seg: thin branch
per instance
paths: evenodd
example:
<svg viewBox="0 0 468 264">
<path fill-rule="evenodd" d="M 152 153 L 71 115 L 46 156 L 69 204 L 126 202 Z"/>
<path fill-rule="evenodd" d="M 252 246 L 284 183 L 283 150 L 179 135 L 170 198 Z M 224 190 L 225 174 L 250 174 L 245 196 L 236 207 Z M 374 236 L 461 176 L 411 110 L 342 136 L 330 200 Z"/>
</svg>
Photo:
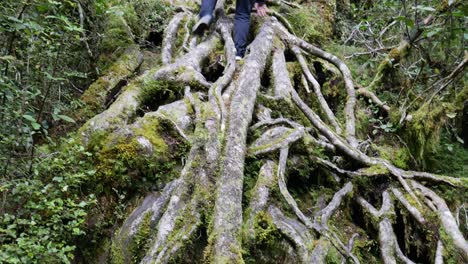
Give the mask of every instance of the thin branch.
<svg viewBox="0 0 468 264">
<path fill-rule="evenodd" d="M 382 101 L 372 92 L 364 88 L 359 88 L 357 91 L 358 94 L 366 97 L 369 99 L 375 104 L 384 110 L 388 113 L 389 113 L 391 109 L 387 104 Z"/>
</svg>

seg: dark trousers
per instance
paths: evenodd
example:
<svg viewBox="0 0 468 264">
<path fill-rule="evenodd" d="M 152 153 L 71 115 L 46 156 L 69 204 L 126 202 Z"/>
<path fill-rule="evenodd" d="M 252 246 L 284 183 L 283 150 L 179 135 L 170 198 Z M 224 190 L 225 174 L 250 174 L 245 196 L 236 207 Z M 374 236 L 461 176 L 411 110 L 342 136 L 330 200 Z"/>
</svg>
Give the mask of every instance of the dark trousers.
<svg viewBox="0 0 468 264">
<path fill-rule="evenodd" d="M 250 27 L 250 16 L 254 1 L 255 0 L 236 0 L 236 10 L 234 22 L 234 41 L 238 56 L 244 56 L 246 51 L 247 43 L 247 39 Z M 216 5 L 217 0 L 202 0 L 202 3 L 200 13 L 200 17 L 207 15 L 213 15 L 213 12 Z"/>
</svg>

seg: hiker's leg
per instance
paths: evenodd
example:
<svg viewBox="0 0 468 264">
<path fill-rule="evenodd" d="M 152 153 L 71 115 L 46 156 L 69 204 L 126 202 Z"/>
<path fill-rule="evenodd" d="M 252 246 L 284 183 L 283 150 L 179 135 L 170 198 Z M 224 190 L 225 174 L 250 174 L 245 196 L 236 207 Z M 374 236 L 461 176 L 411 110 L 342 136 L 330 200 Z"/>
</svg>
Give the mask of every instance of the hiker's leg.
<svg viewBox="0 0 468 264">
<path fill-rule="evenodd" d="M 200 12 L 199 16 L 200 18 L 205 16 L 208 15 L 213 16 L 213 12 L 215 8 L 217 0 L 202 0 Z"/>
<path fill-rule="evenodd" d="M 237 52 L 236 56 L 244 57 L 247 45 L 247 38 L 249 33 L 250 25 L 250 15 L 252 8 L 253 0 L 237 0 L 236 5 L 236 9 L 234 25 L 234 41 Z"/>
<path fill-rule="evenodd" d="M 213 13 L 216 5 L 217 0 L 202 0 L 198 22 L 193 26 L 192 32 L 197 35 L 203 35 L 204 31 L 208 28 L 211 22 L 213 17 Z"/>
</svg>

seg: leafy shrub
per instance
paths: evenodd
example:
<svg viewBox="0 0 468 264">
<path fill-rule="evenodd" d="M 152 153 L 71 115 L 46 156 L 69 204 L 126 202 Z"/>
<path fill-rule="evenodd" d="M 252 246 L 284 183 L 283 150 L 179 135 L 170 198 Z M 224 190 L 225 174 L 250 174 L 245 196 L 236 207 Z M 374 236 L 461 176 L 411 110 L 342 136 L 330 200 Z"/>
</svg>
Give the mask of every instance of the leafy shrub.
<svg viewBox="0 0 468 264">
<path fill-rule="evenodd" d="M 81 184 L 94 175 L 95 171 L 89 167 L 87 160 L 91 154 L 85 151 L 84 147 L 76 144 L 71 139 L 69 147 L 58 156 L 54 156 L 54 152 L 46 155 L 41 161 L 40 165 L 36 167 L 36 174 L 29 178 L 24 178 L 9 182 L 1 187 L 0 192 L 9 203 L 1 207 L 0 224 L 0 263 L 70 263 L 75 249 L 73 242 L 75 238 L 84 235 L 84 227 L 88 209 L 95 201 L 94 195 L 83 195 L 79 188 Z"/>
</svg>

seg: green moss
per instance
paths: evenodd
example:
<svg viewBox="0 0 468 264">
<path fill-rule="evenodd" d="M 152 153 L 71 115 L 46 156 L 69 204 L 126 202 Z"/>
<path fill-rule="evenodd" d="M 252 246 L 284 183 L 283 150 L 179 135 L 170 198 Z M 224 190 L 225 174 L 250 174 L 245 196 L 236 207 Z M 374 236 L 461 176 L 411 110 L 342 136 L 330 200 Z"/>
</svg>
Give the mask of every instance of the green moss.
<svg viewBox="0 0 468 264">
<path fill-rule="evenodd" d="M 305 7 L 300 9 L 293 9 L 288 13 L 286 17 L 290 23 L 296 35 L 302 38 L 308 42 L 315 43 L 321 43 L 327 41 L 329 36 L 331 36 L 332 32 L 332 17 L 328 9 L 321 9 L 321 13 L 319 13 L 318 9 L 313 7 Z"/>
<path fill-rule="evenodd" d="M 104 29 L 102 39 L 99 47 L 102 54 L 98 63 L 101 69 L 107 69 L 107 66 L 113 61 L 129 46 L 134 43 L 132 30 L 127 23 L 127 19 L 137 17 L 132 6 L 127 4 L 128 5 L 117 5 L 109 8 L 109 9 L 106 13 Z"/>
<path fill-rule="evenodd" d="M 136 45 L 131 45 L 104 73 L 104 74 L 93 83 L 89 87 L 83 94 L 80 99 L 84 103 L 84 107 L 72 115 L 75 120 L 87 120 L 105 109 L 106 100 L 113 89 L 117 87 L 120 82 L 125 80 L 131 76 L 139 64 L 140 48 Z"/>
<path fill-rule="evenodd" d="M 136 42 L 140 43 L 146 39 L 150 33 L 157 35 L 162 35 L 165 28 L 170 19 L 173 8 L 170 4 L 164 1 L 154 0 L 140 0 L 136 1 L 116 1 L 109 3 L 110 6 L 106 13 L 105 21 L 102 40 L 99 47 L 101 54 L 98 63 L 100 70 L 105 70 L 122 52 L 125 48 Z"/>
<path fill-rule="evenodd" d="M 250 153 L 253 153 L 259 151 L 265 150 L 272 147 L 276 144 L 279 144 L 287 139 L 294 131 L 295 130 L 291 130 L 275 141 L 271 141 L 267 144 L 266 144 L 248 149 Z"/>
<path fill-rule="evenodd" d="M 308 118 L 304 114 L 295 104 L 288 100 L 272 100 L 266 97 L 260 95 L 257 98 L 258 104 L 262 104 L 264 106 L 273 110 L 272 114 L 272 118 L 282 117 L 290 119 L 300 123 L 306 127 L 312 127 L 312 125 Z"/>
<path fill-rule="evenodd" d="M 161 135 L 161 130 L 160 132 L 161 127 L 159 122 L 161 122 L 156 118 L 152 118 L 152 119 L 145 122 L 139 127 L 134 129 L 135 135 L 136 136 L 141 136 L 149 140 L 153 146 L 155 151 L 158 153 L 165 153 L 168 151 L 168 147 L 165 141 Z"/>
<path fill-rule="evenodd" d="M 453 242 L 453 239 L 449 236 L 444 228 L 440 228 L 439 233 L 440 238 L 442 241 L 444 246 L 443 251 L 444 261 L 447 263 L 453 264 L 458 263 L 463 263 L 463 258 L 462 253 L 458 251 Z"/>
<path fill-rule="evenodd" d="M 126 135 L 116 134 L 96 133 L 91 138 L 88 146 L 90 150 L 96 153 L 95 165 L 97 169 L 96 177 L 100 178 L 99 183 L 103 189 L 107 189 L 111 187 L 118 188 L 136 188 L 138 184 L 143 184 L 148 187 L 154 184 L 164 183 L 175 177 L 178 173 L 178 161 L 184 156 L 187 151 L 187 146 L 184 142 L 179 142 L 179 138 L 171 134 L 168 124 L 157 119 L 157 117 L 148 117 L 140 121 L 140 126 L 133 128 L 133 135 L 129 139 Z M 152 147 L 152 154 L 150 155 L 145 147 L 138 142 L 138 137 L 143 137 L 151 143 Z M 151 185 L 145 184 L 145 181 L 151 181 Z"/>
<path fill-rule="evenodd" d="M 380 164 L 376 165 L 373 166 L 369 167 L 368 167 L 362 170 L 362 172 L 370 174 L 375 174 L 384 175 L 389 173 L 388 169 L 382 165 Z"/>
<path fill-rule="evenodd" d="M 342 262 L 342 256 L 337 250 L 335 247 L 330 247 L 326 256 L 325 261 L 328 264 L 341 264 Z"/>
<path fill-rule="evenodd" d="M 114 242 L 111 246 L 111 263 L 114 264 L 123 264 L 125 263 L 124 256 L 122 250 L 122 246 L 120 242 L 120 241 L 118 242 Z"/>
<path fill-rule="evenodd" d="M 371 114 L 364 110 L 365 108 L 359 106 L 361 104 L 359 100 L 358 106 L 357 105 L 355 115 L 356 117 L 356 135 L 360 138 L 366 138 L 372 128 L 372 122 L 370 122 L 371 116 Z"/>
<path fill-rule="evenodd" d="M 381 158 L 391 161 L 392 164 L 402 169 L 407 169 L 409 168 L 410 156 L 408 149 L 394 146 L 385 145 L 381 146 L 373 145 L 373 148 L 377 150 L 378 151 Z"/>
<path fill-rule="evenodd" d="M 281 236 L 278 230 L 274 224 L 272 219 L 270 215 L 264 212 L 260 212 L 255 216 L 254 221 L 254 225 L 255 243 L 262 245 L 270 245 L 279 239 Z"/>
<path fill-rule="evenodd" d="M 140 263 L 141 259 L 142 259 L 149 248 L 149 242 L 151 227 L 150 229 L 151 219 L 152 214 L 150 211 L 145 214 L 137 232 L 134 237 L 131 245 L 130 246 L 130 251 L 132 254 L 132 263 Z"/>
<path fill-rule="evenodd" d="M 159 80 L 155 80 L 152 78 L 153 74 L 149 73 L 143 78 L 139 79 L 137 84 L 141 89 L 140 100 L 143 105 L 150 105 L 150 106 L 155 104 L 162 105 L 167 102 L 174 101 L 177 97 L 177 95 L 180 95 L 184 89 L 183 85 L 178 83 L 174 82 Z"/>
<path fill-rule="evenodd" d="M 364 239 L 365 235 L 361 237 L 363 238 L 357 239 L 356 238 L 355 243 L 353 248 L 353 252 L 358 259 L 363 263 L 379 263 L 381 262 L 380 253 L 380 249 L 378 243 L 378 241 L 373 239 Z"/>
<path fill-rule="evenodd" d="M 286 260 L 290 257 L 282 242 L 284 238 L 273 222 L 273 220 L 267 212 L 263 211 L 254 216 L 254 233 L 253 235 L 254 239 L 245 244 L 242 256 L 246 264 L 247 263 L 274 263 L 279 259 Z"/>
<path fill-rule="evenodd" d="M 425 104 L 413 113 L 411 121 L 406 122 L 406 128 L 402 132 L 411 151 L 415 157 L 423 162 L 423 168 L 427 167 L 426 160 L 426 155 L 433 153 L 438 149 L 441 130 L 447 119 L 448 119 L 447 114 L 454 111 L 453 105 L 448 103 L 442 103 L 436 106 L 432 106 Z"/>
</svg>

